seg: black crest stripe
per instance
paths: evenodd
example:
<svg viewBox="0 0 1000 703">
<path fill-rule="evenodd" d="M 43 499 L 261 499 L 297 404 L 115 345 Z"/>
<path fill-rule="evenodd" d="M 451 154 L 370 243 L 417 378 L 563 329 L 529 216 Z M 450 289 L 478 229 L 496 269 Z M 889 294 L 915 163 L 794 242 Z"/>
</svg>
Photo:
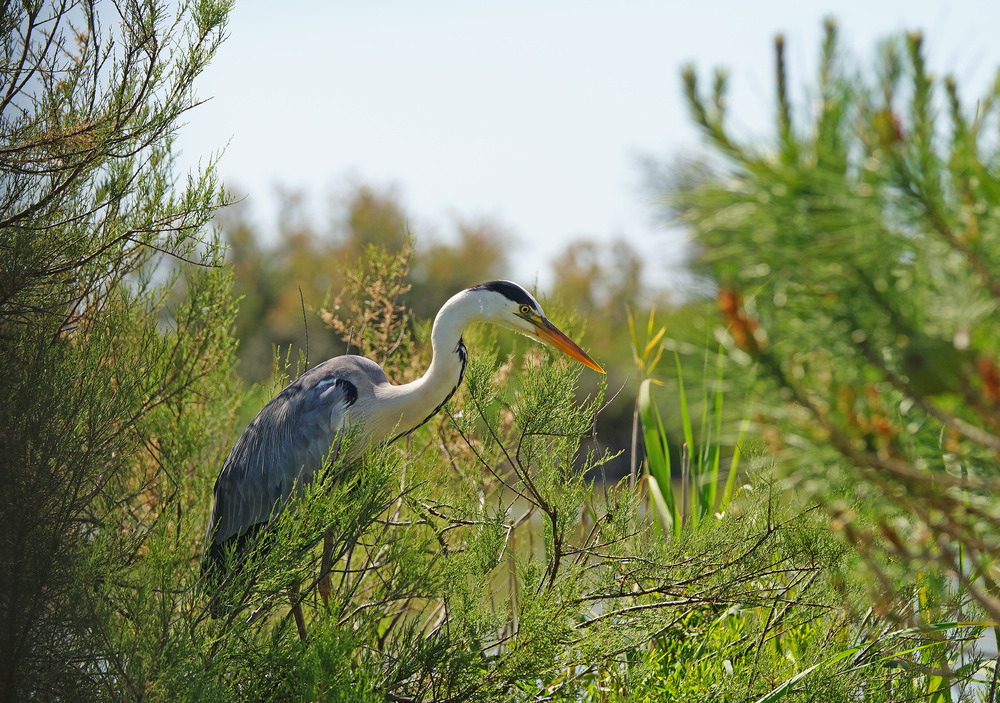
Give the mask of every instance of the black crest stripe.
<svg viewBox="0 0 1000 703">
<path fill-rule="evenodd" d="M 474 286 L 469 290 L 489 290 L 500 294 L 519 305 L 528 305 L 535 308 L 536 303 L 524 289 L 509 281 L 497 280 L 483 283 Z"/>
</svg>

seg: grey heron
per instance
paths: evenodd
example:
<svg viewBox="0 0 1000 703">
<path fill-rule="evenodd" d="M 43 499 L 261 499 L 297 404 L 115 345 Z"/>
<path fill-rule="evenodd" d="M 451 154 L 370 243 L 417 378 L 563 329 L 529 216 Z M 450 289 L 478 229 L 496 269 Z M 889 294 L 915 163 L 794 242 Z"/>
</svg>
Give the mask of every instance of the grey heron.
<svg viewBox="0 0 1000 703">
<path fill-rule="evenodd" d="M 341 438 L 348 432 L 353 436 L 342 463 L 356 459 L 370 443 L 385 441 L 409 434 L 436 414 L 452 396 L 463 379 L 468 355 L 461 335 L 467 326 L 476 322 L 488 322 L 548 344 L 594 370 L 605 373 L 600 366 L 546 318 L 537 300 L 523 287 L 508 281 L 489 281 L 461 291 L 446 302 L 435 317 L 431 333 L 432 361 L 424 376 L 404 385 L 393 385 L 375 362 L 353 354 L 332 358 L 305 372 L 266 404 L 233 445 L 214 486 L 214 502 L 208 527 L 204 568 L 222 570 L 227 552 L 243 552 L 247 542 L 280 512 L 322 468 L 325 460 L 338 451 Z M 329 592 L 328 580 L 319 584 L 325 600 Z M 324 566 L 328 569 L 328 555 L 324 552 Z"/>
</svg>

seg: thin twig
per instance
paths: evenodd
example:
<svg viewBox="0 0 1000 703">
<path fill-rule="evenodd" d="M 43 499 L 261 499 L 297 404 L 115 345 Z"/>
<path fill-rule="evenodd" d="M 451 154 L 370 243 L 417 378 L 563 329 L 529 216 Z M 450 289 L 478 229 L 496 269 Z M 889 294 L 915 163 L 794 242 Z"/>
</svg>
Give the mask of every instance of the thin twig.
<svg viewBox="0 0 1000 703">
<path fill-rule="evenodd" d="M 300 295 L 300 301 L 303 320 L 305 339 L 305 360 L 303 372 L 309 370 L 309 333 L 303 294 L 301 287 L 299 284 L 298 288 Z"/>
<path fill-rule="evenodd" d="M 989 691 L 988 695 L 986 699 L 986 703 L 995 703 L 995 696 L 997 687 L 998 675 L 1000 672 L 1000 653 L 999 651 L 994 663 L 994 668 Z"/>
</svg>

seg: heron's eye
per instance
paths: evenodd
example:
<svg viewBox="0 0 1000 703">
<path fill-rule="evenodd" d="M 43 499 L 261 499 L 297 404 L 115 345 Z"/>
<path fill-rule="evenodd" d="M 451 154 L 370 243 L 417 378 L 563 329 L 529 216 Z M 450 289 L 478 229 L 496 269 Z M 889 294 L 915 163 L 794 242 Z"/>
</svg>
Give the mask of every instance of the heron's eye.
<svg viewBox="0 0 1000 703">
<path fill-rule="evenodd" d="M 521 305 L 519 309 L 520 314 L 525 315 L 533 314 L 532 308 L 528 305 Z"/>
</svg>

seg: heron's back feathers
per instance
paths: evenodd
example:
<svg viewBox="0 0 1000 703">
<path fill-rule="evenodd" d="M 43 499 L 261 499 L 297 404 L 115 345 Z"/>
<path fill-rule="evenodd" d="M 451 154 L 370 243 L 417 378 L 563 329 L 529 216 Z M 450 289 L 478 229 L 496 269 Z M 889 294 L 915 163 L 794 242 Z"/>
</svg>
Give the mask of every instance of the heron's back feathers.
<svg viewBox="0 0 1000 703">
<path fill-rule="evenodd" d="M 362 357 L 342 356 L 327 361 L 313 368 L 288 385 L 261 410 L 233 446 L 215 484 L 215 500 L 206 538 L 206 560 L 214 561 L 222 554 L 221 545 L 246 533 L 256 525 L 269 522 L 291 499 L 301 495 L 304 487 L 322 467 L 325 459 L 339 451 L 339 445 L 351 423 L 350 413 L 360 393 L 371 393 L 373 386 L 389 382 L 378 365 Z"/>
</svg>

